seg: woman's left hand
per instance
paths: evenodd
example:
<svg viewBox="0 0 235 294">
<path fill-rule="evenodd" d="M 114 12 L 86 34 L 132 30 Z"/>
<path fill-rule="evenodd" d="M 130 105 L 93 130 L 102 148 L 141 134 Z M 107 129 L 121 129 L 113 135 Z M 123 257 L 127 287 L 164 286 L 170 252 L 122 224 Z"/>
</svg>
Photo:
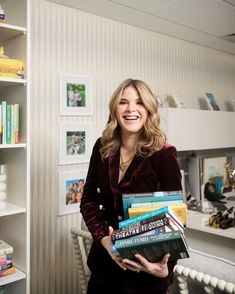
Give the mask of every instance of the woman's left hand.
<svg viewBox="0 0 235 294">
<path fill-rule="evenodd" d="M 123 264 L 125 264 L 126 268 L 133 271 L 137 272 L 144 271 L 148 273 L 158 277 L 163 278 L 167 277 L 169 273 L 167 263 L 170 256 L 170 254 L 165 254 L 162 260 L 158 262 L 154 263 L 148 262 L 144 257 L 139 254 L 136 254 L 135 257 L 140 261 L 138 262 L 128 259 L 123 259 Z"/>
</svg>

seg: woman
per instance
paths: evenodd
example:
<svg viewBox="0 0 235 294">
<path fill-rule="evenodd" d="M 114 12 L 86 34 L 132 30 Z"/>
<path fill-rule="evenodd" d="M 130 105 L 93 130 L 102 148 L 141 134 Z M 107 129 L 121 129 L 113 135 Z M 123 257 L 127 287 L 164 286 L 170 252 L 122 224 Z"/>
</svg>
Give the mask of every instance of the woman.
<svg viewBox="0 0 235 294">
<path fill-rule="evenodd" d="M 139 262 L 123 259 L 119 255 L 111 253 L 110 248 L 112 243 L 110 235 L 118 226 L 118 222 L 123 220 L 122 194 L 159 191 L 181 190 L 181 176 L 176 157 L 176 149 L 165 142 L 165 137 L 159 126 L 159 118 L 157 101 L 155 95 L 145 83 L 139 80 L 126 79 L 115 91 L 110 101 L 109 107 L 110 113 L 108 123 L 101 137 L 97 141 L 94 146 L 83 194 L 81 201 L 81 212 L 94 241 L 88 259 L 88 265 L 91 271 L 91 275 L 88 286 L 88 294 L 100 293 L 135 294 L 166 293 L 168 287 L 172 281 L 175 262 L 168 262 L 169 254 L 166 254 L 160 262 L 151 263 L 141 256 L 137 255 Z"/>
</svg>

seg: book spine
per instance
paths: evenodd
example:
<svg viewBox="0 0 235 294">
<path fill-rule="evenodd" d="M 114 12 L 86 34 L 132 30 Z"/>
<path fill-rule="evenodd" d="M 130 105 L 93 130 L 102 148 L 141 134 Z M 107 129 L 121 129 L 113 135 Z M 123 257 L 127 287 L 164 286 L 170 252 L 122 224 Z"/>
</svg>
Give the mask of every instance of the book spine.
<svg viewBox="0 0 235 294">
<path fill-rule="evenodd" d="M 14 266 L 10 268 L 3 271 L 0 271 L 0 277 L 7 276 L 5 275 L 13 274 L 15 271 L 15 267 Z"/>
<path fill-rule="evenodd" d="M 145 220 L 152 217 L 160 214 L 165 212 L 169 212 L 169 211 L 168 207 L 162 207 L 162 208 L 155 210 L 153 210 L 147 213 L 140 215 L 139 216 L 124 220 L 120 222 L 119 223 L 119 228 L 123 228 L 124 227 L 135 223 L 140 221 Z"/>
<path fill-rule="evenodd" d="M 10 144 L 11 142 L 11 105 L 8 104 L 6 108 L 6 144 Z"/>
<path fill-rule="evenodd" d="M 6 101 L 2 101 L 2 144 L 6 144 L 6 108 L 7 104 Z"/>
<path fill-rule="evenodd" d="M 123 230 L 124 229 L 115 230 L 113 234 L 112 235 L 112 241 L 118 240 L 126 238 L 133 236 L 142 234 L 149 231 L 162 227 L 169 224 L 169 219 L 166 217 L 162 218 L 158 218 L 154 220 L 147 222 L 143 224 L 139 224 L 138 226 L 134 227 L 127 227 Z"/>
<path fill-rule="evenodd" d="M 14 104 L 14 111 L 15 115 L 14 124 L 14 132 L 15 132 L 14 136 L 15 142 L 14 142 L 15 144 L 19 143 L 19 110 L 20 112 L 19 108 L 19 104 Z"/>
<path fill-rule="evenodd" d="M 136 202 L 135 204 L 135 202 L 131 204 L 131 208 L 143 207 L 154 206 L 161 204 L 162 205 L 175 204 L 182 203 L 182 199 L 178 199 L 180 200 L 172 200 L 164 201 L 166 200 L 161 201 L 147 202 Z"/>
<path fill-rule="evenodd" d="M 131 193 L 127 194 L 127 193 L 122 196 L 124 198 L 136 198 L 140 197 L 140 198 L 148 196 L 153 197 L 153 196 L 156 197 L 169 196 L 178 195 L 182 195 L 182 191 L 181 190 L 178 190 L 174 191 L 158 191 L 146 193 Z"/>
<path fill-rule="evenodd" d="M 14 139 L 15 133 L 15 128 L 14 124 L 15 116 L 15 109 L 13 103 L 11 106 L 11 130 L 10 134 L 11 138 L 11 144 L 14 144 L 15 142 L 15 137 Z"/>
</svg>

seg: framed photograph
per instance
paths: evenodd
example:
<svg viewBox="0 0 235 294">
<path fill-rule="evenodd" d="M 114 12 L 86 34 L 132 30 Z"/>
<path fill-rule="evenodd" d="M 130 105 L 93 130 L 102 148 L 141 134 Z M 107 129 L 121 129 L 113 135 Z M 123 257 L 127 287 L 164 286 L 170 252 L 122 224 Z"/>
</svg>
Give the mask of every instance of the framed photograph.
<svg viewBox="0 0 235 294">
<path fill-rule="evenodd" d="M 91 78 L 89 77 L 73 75 L 64 74 L 60 74 L 60 115 L 92 115 L 92 105 L 91 84 Z"/>
<path fill-rule="evenodd" d="M 75 164 L 89 162 L 90 157 L 92 148 L 92 127 L 91 123 L 61 123 L 60 128 L 60 141 L 59 146 L 60 150 L 59 155 L 59 164 Z"/>
<path fill-rule="evenodd" d="M 214 110 L 219 111 L 220 109 L 220 108 L 217 103 L 213 94 L 208 92 L 205 92 L 204 95 L 207 102 L 208 107 L 210 110 Z"/>
<path fill-rule="evenodd" d="M 84 172 L 72 171 L 74 172 L 60 172 L 59 175 L 59 215 L 63 215 L 72 213 L 76 213 L 80 211 L 80 203 L 82 196 L 84 188 L 84 186 L 86 178 L 86 173 Z"/>
<path fill-rule="evenodd" d="M 234 110 L 235 112 L 235 97 L 231 97 L 230 100 L 233 112 Z"/>
<path fill-rule="evenodd" d="M 221 156 L 217 157 L 204 157 L 202 160 L 202 180 L 203 184 L 206 184 L 211 179 L 215 177 L 222 177 L 223 181 L 223 183 L 224 185 L 227 181 L 227 175 L 226 166 L 228 162 L 228 157 L 226 156 Z"/>
</svg>

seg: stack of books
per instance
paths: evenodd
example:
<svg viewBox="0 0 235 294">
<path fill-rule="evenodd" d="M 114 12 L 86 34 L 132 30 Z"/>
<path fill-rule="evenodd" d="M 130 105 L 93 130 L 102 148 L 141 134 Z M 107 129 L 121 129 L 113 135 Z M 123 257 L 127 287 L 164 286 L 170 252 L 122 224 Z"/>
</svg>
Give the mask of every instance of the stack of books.
<svg viewBox="0 0 235 294">
<path fill-rule="evenodd" d="M 134 217 L 139 215 L 162 207 L 167 206 L 171 207 L 175 214 L 180 218 L 184 225 L 186 225 L 186 219 L 187 205 L 183 201 L 183 196 L 182 191 L 161 191 L 146 193 L 131 193 L 122 195 L 123 207 L 124 217 L 125 219 Z"/>
<path fill-rule="evenodd" d="M 178 218 L 170 207 L 166 206 L 161 208 L 120 222 L 119 224 L 119 228 L 113 232 L 112 237 L 113 244 L 111 250 L 113 253 L 118 252 L 123 258 L 127 258 L 132 260 L 136 260 L 135 254 L 139 254 L 146 258 L 150 262 L 159 262 L 167 253 L 171 254 L 169 260 L 177 260 L 189 257 L 188 248 L 184 235 L 184 225 L 180 219 Z"/>
<path fill-rule="evenodd" d="M 12 274 L 15 272 L 15 268 L 12 261 L 13 259 L 13 247 L 1 240 L 0 241 L 0 277 L 6 276 L 7 275 Z"/>
<path fill-rule="evenodd" d="M 0 102 L 0 144 L 15 144 L 19 143 L 19 104 L 7 104 L 7 102 L 3 100 L 1 104 Z"/>
<path fill-rule="evenodd" d="M 139 253 L 141 255 L 151 262 L 156 262 L 161 260 L 166 253 L 170 253 L 170 260 L 175 260 L 189 257 L 188 248 L 184 234 L 184 230 L 186 223 L 186 211 L 187 207 L 183 200 L 182 191 L 157 191 L 159 192 L 143 193 L 137 193 L 123 194 L 122 197 L 124 214 L 125 220 L 119 222 L 119 229 L 115 230 L 111 236 L 113 244 L 111 250 L 113 252 L 117 252 L 124 258 L 135 260 L 135 254 Z"/>
<path fill-rule="evenodd" d="M 5 55 L 4 54 L 4 50 L 3 46 L 1 46 L 0 55 L 0 77 L 6 78 L 23 79 L 24 77 L 24 73 L 23 66 L 24 68 L 24 63 L 23 61 L 18 59 L 14 59 L 10 58 Z"/>
</svg>

